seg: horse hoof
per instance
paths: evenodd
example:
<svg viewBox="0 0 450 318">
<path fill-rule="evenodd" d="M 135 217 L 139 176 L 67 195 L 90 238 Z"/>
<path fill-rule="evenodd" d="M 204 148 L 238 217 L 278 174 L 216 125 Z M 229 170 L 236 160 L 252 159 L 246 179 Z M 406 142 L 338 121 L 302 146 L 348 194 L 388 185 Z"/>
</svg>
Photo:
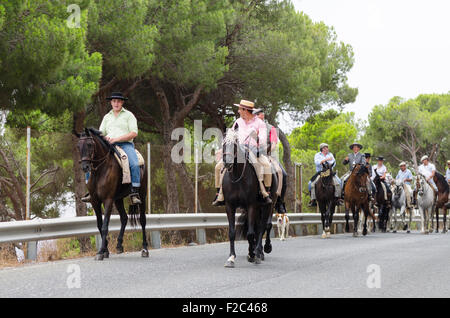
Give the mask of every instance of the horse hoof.
<svg viewBox="0 0 450 318">
<path fill-rule="evenodd" d="M 436 230 L 435 233 L 438 234 L 439 234 L 439 230 Z"/>
<path fill-rule="evenodd" d="M 122 247 L 117 247 L 116 249 L 116 253 L 119 254 L 120 254 L 124 253 L 124 248 Z"/>
<path fill-rule="evenodd" d="M 409 230 L 408 229 L 407 234 L 410 234 L 412 232 Z"/>
<path fill-rule="evenodd" d="M 255 257 L 254 256 L 252 257 L 249 255 L 247 255 L 247 258 L 248 262 L 253 263 L 255 262 Z"/>
<path fill-rule="evenodd" d="M 345 232 L 349 233 L 350 231 L 350 230 L 349 226 L 346 226 L 345 228 Z"/>
<path fill-rule="evenodd" d="M 358 233 L 353 233 L 353 237 L 358 237 L 359 236 Z"/>
<path fill-rule="evenodd" d="M 104 254 L 96 254 L 95 259 L 97 261 L 103 261 L 104 257 Z"/>
<path fill-rule="evenodd" d="M 262 261 L 260 257 L 256 257 L 254 263 L 256 265 L 258 265 L 262 263 Z"/>
<path fill-rule="evenodd" d="M 105 258 L 109 258 L 110 253 L 109 252 L 109 251 L 105 252 L 103 254 L 104 259 Z"/>
<path fill-rule="evenodd" d="M 322 239 L 326 239 L 327 237 L 326 233 L 324 232 L 321 236 Z"/>
<path fill-rule="evenodd" d="M 396 231 L 395 229 L 393 232 L 394 234 L 398 232 Z"/>
<path fill-rule="evenodd" d="M 366 236 L 367 236 L 368 232 L 367 229 L 364 229 L 363 231 L 363 235 Z"/>
<path fill-rule="evenodd" d="M 145 249 L 144 248 L 141 252 L 141 257 L 146 258 L 150 257 L 149 256 L 149 251 Z"/>
<path fill-rule="evenodd" d="M 331 238 L 331 232 L 327 232 L 326 235 L 327 238 Z"/>
<path fill-rule="evenodd" d="M 265 256 L 263 253 L 261 256 L 261 260 L 264 261 L 265 260 Z"/>
<path fill-rule="evenodd" d="M 272 245 L 270 244 L 266 244 L 264 247 L 264 252 L 268 254 L 270 254 L 272 251 Z"/>
<path fill-rule="evenodd" d="M 235 263 L 232 261 L 227 261 L 224 266 L 226 268 L 233 268 L 235 267 Z"/>
</svg>

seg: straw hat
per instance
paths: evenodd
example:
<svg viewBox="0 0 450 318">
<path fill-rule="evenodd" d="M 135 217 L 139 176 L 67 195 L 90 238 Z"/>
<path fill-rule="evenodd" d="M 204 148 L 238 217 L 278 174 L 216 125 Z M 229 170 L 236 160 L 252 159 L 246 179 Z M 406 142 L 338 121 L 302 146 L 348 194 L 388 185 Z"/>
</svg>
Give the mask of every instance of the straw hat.
<svg viewBox="0 0 450 318">
<path fill-rule="evenodd" d="M 425 160 L 429 160 L 429 157 L 426 155 L 421 158 L 421 162 L 423 162 Z"/>
<path fill-rule="evenodd" d="M 349 147 L 352 151 L 354 147 L 354 146 L 358 146 L 360 149 L 361 151 L 363 148 L 364 147 L 360 144 L 358 143 L 354 143 Z"/>
<path fill-rule="evenodd" d="M 234 106 L 240 107 L 253 111 L 254 109 L 255 104 L 253 102 L 245 100 L 241 100 L 239 104 L 234 104 Z"/>
<path fill-rule="evenodd" d="M 401 162 L 399 165 L 399 167 L 406 166 L 407 166 L 407 163 L 405 162 Z"/>
</svg>

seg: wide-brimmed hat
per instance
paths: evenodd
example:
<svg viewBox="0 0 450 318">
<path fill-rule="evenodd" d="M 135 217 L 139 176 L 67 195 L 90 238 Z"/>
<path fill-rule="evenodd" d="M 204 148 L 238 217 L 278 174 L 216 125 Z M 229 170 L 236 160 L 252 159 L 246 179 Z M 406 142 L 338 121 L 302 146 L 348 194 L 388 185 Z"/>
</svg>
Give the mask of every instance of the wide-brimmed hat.
<svg viewBox="0 0 450 318">
<path fill-rule="evenodd" d="M 124 100 L 128 100 L 128 98 L 123 96 L 124 95 L 120 92 L 113 92 L 110 97 L 105 98 L 108 100 L 117 99 Z"/>
<path fill-rule="evenodd" d="M 364 156 L 365 154 L 365 158 L 371 158 L 371 153 L 365 153 Z"/>
<path fill-rule="evenodd" d="M 319 149 L 320 147 L 320 151 L 322 151 L 323 148 L 328 147 L 329 149 L 329 145 L 325 143 L 321 143 L 323 144 L 320 144 Z"/>
<path fill-rule="evenodd" d="M 399 165 L 399 167 L 406 166 L 407 166 L 407 163 L 405 162 L 401 162 Z"/>
<path fill-rule="evenodd" d="M 383 156 L 378 156 L 377 159 L 379 161 L 384 161 L 385 160 Z"/>
<path fill-rule="evenodd" d="M 364 147 L 360 144 L 358 143 L 354 143 L 349 147 L 352 151 L 354 147 L 354 146 L 358 146 L 360 149 L 361 151 L 363 148 Z"/>
<path fill-rule="evenodd" d="M 254 110 L 254 106 L 255 104 L 253 102 L 245 100 L 241 100 L 240 103 L 241 104 L 234 104 L 234 106 L 240 107 L 250 110 L 254 111 L 252 110 Z"/>
<path fill-rule="evenodd" d="M 257 115 L 264 112 L 264 110 L 260 108 L 253 110 L 253 114 L 256 115 Z"/>
<path fill-rule="evenodd" d="M 426 155 L 421 158 L 421 162 L 423 162 L 425 160 L 429 160 L 429 157 Z"/>
</svg>

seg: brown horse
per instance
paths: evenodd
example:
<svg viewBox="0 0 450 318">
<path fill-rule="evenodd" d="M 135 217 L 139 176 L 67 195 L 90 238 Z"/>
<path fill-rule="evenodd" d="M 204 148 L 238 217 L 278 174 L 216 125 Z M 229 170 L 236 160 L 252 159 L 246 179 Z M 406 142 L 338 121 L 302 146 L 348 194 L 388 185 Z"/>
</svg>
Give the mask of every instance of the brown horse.
<svg viewBox="0 0 450 318">
<path fill-rule="evenodd" d="M 118 238 L 117 249 L 118 254 L 123 253 L 123 237 L 128 219 L 123 200 L 131 193 L 131 184 L 122 184 L 122 169 L 113 154 L 118 152 L 113 145 L 106 141 L 99 131 L 89 128 L 80 134 L 74 131 L 73 133 L 79 138 L 78 147 L 81 157 L 81 164 L 82 170 L 86 173 L 90 173 L 89 181 L 87 185 L 91 198 L 91 203 L 95 211 L 97 219 L 97 225 L 102 238 L 102 245 L 96 256 L 95 260 L 102 260 L 109 257 L 108 243 L 107 239 L 109 222 L 112 210 L 114 203 L 120 215 L 121 227 Z M 147 175 L 144 165 L 141 169 L 141 185 L 139 194 L 143 204 L 136 206 L 130 206 L 129 211 L 131 218 L 131 223 L 134 227 L 137 222 L 137 214 L 140 214 L 139 222 L 142 226 L 143 242 L 142 257 L 149 257 L 148 247 L 145 230 L 146 224 L 145 206 L 147 187 Z M 102 221 L 102 203 L 104 207 L 104 218 Z"/>
<path fill-rule="evenodd" d="M 443 211 L 443 233 L 447 233 L 447 227 L 446 223 L 447 215 L 447 210 L 446 203 L 448 202 L 449 190 L 449 185 L 443 175 L 437 172 L 433 178 L 433 179 L 438 189 L 438 195 L 437 200 L 435 206 L 436 220 L 437 224 L 436 229 L 436 233 L 439 233 L 439 210 L 442 209 Z"/>
<path fill-rule="evenodd" d="M 366 236 L 368 232 L 367 227 L 367 220 L 369 213 L 369 204 L 368 191 L 366 185 L 367 180 L 369 172 L 366 166 L 361 165 L 357 164 L 354 168 L 345 186 L 345 197 L 344 195 L 345 207 L 346 232 L 350 232 L 349 227 L 349 212 L 351 209 L 354 222 L 354 229 L 353 236 L 358 237 L 359 210 L 362 209 L 364 213 L 364 222 L 363 235 Z"/>
</svg>

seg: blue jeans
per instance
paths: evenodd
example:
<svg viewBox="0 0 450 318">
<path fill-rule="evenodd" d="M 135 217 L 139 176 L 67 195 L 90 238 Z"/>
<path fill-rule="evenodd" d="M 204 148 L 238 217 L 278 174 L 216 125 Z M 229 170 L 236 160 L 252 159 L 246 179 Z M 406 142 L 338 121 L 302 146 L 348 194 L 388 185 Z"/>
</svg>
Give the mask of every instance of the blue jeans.
<svg viewBox="0 0 450 318">
<path fill-rule="evenodd" d="M 137 155 L 134 146 L 134 144 L 130 142 L 124 142 L 122 143 L 116 143 L 116 145 L 122 148 L 127 155 L 129 161 L 131 177 L 132 185 L 134 187 L 140 187 L 140 169 Z M 88 183 L 89 178 L 90 174 L 86 172 L 86 183 Z"/>
</svg>

